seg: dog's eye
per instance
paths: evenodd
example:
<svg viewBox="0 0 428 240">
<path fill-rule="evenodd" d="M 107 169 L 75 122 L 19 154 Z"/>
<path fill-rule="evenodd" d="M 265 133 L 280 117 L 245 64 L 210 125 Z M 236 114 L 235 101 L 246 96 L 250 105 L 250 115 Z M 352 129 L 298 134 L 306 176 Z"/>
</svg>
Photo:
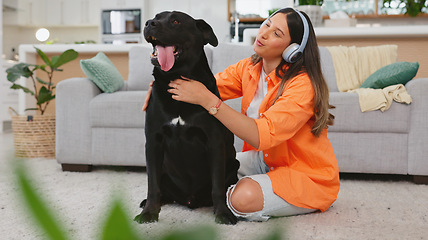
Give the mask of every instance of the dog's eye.
<svg viewBox="0 0 428 240">
<path fill-rule="evenodd" d="M 173 20 L 172 23 L 174 24 L 178 24 L 181 23 L 177 20 Z"/>
</svg>

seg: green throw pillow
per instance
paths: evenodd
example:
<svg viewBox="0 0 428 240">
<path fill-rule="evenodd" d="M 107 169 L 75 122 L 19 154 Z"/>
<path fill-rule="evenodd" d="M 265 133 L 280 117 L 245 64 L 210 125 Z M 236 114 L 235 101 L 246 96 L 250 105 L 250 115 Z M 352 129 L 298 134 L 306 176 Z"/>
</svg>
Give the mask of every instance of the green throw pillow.
<svg viewBox="0 0 428 240">
<path fill-rule="evenodd" d="M 90 59 L 84 59 L 80 61 L 80 65 L 83 71 L 87 76 L 91 80 L 104 92 L 111 93 L 116 91 L 123 87 L 124 83 L 124 80 L 120 73 L 107 56 L 103 52 L 99 52 L 96 56 Z"/>
<path fill-rule="evenodd" d="M 419 62 L 410 63 L 412 62 L 396 62 L 381 68 L 375 72 L 366 79 L 361 86 L 361 88 L 368 88 L 381 89 L 392 85 L 401 84 L 405 85 L 409 81 L 414 78 L 418 70 L 419 66 Z"/>
</svg>

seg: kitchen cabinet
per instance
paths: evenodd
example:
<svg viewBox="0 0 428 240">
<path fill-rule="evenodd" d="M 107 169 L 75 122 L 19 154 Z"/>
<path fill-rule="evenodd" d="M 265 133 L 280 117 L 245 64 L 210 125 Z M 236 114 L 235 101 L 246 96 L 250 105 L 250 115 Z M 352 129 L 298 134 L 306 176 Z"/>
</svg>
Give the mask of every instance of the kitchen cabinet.
<svg viewBox="0 0 428 240">
<path fill-rule="evenodd" d="M 7 6 L 10 10 L 4 11 L 3 12 L 3 25 L 23 25 L 26 17 L 28 15 L 24 10 L 24 2 L 22 1 L 18 1 L 6 0 L 8 1 L 3 1 L 3 4 Z"/>
<path fill-rule="evenodd" d="M 63 8 L 62 7 L 62 1 L 54 0 L 45 0 L 46 2 L 46 24 L 49 25 L 61 25 L 63 24 L 62 17 L 63 13 L 62 12 Z"/>
<path fill-rule="evenodd" d="M 91 25 L 99 25 L 101 20 L 101 13 L 100 2 L 104 0 L 84 0 L 86 3 L 85 7 L 84 5 L 85 10 L 83 12 L 87 19 L 88 24 Z"/>
<path fill-rule="evenodd" d="M 100 25 L 100 0 L 18 0 L 16 3 L 16 11 L 8 12 L 5 17 L 4 24 L 9 25 L 14 25 L 34 27 L 65 26 L 75 26 Z"/>
<path fill-rule="evenodd" d="M 23 26 L 43 24 L 46 18 L 44 12 L 45 4 L 45 0 L 20 0 L 13 2 L 13 6 L 12 6 L 15 10 L 8 11 L 4 13 L 4 17 L 3 22 L 4 25 L 18 25 Z"/>
<path fill-rule="evenodd" d="M 100 12 L 99 1 L 95 0 L 46 0 L 47 19 L 46 24 L 48 26 L 57 26 L 59 25 L 66 26 L 97 25 L 99 25 L 100 19 Z"/>
<path fill-rule="evenodd" d="M 101 8 L 104 9 L 126 9 L 139 8 L 143 8 L 144 4 L 144 0 L 102 0 L 101 3 Z"/>
<path fill-rule="evenodd" d="M 63 16 L 62 20 L 64 25 L 70 25 L 74 26 L 78 25 L 82 25 L 99 24 L 99 17 L 95 18 L 91 18 L 89 15 L 100 16 L 100 9 L 98 5 L 95 9 L 90 9 L 90 1 L 93 5 L 95 1 L 83 0 L 62 0 Z"/>
<path fill-rule="evenodd" d="M 42 25 L 46 22 L 46 16 L 45 12 L 46 6 L 46 0 L 27 0 L 28 13 L 28 17 L 27 20 L 29 25 L 41 26 Z"/>
</svg>

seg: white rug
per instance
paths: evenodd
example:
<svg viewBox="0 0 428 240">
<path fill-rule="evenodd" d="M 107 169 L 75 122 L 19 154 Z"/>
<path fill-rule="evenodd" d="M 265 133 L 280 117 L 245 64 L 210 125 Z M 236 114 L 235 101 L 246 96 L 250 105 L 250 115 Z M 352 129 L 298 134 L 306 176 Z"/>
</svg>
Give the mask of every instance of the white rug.
<svg viewBox="0 0 428 240">
<path fill-rule="evenodd" d="M 428 185 L 417 185 L 407 181 L 371 180 L 341 180 L 341 188 L 338 199 L 327 212 L 292 217 L 272 219 L 265 223 L 249 222 L 240 222 L 234 226 L 215 225 L 211 207 L 193 210 L 176 205 L 167 205 L 162 208 L 159 222 L 151 224 L 133 224 L 134 229 L 147 239 L 155 239 L 173 229 L 188 229 L 200 225 L 210 225 L 216 229 L 220 239 L 234 239 L 257 240 L 275 230 L 280 228 L 284 239 L 428 239 Z M 125 169 L 95 167 L 92 172 L 82 173 L 62 172 L 60 166 L 55 160 L 37 159 L 23 160 L 38 191 L 42 196 L 59 215 L 59 219 L 72 239 L 99 239 L 101 226 L 104 222 L 107 209 L 113 196 L 120 196 L 131 219 L 141 211 L 138 206 L 141 200 L 146 197 L 146 175 L 144 171 L 129 171 Z M 10 159 L 3 154 L 0 163 L 0 239 L 15 239 L 19 240 L 30 239 L 44 239 L 44 235 L 33 224 L 17 196 L 17 189 L 13 181 L 12 165 Z"/>
</svg>

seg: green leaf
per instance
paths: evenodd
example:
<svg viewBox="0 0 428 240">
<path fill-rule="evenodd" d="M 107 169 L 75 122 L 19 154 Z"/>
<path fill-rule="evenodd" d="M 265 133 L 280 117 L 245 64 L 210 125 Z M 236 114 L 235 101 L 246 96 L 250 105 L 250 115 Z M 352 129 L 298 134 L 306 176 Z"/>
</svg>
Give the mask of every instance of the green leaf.
<svg viewBox="0 0 428 240">
<path fill-rule="evenodd" d="M 214 228 L 213 227 L 205 226 L 200 226 L 190 230 L 182 231 L 175 231 L 169 234 L 162 238 L 160 239 L 165 240 L 201 240 L 199 239 L 208 240 L 213 240 L 218 239 L 218 237 Z"/>
<path fill-rule="evenodd" d="M 34 219 L 39 227 L 46 233 L 48 239 L 57 240 L 63 240 L 67 239 L 65 233 L 60 226 L 58 220 L 54 218 L 51 209 L 48 208 L 48 204 L 46 204 L 40 196 L 36 193 L 35 189 L 31 184 L 31 182 L 27 176 L 27 174 L 22 167 L 17 167 L 16 172 L 18 186 L 22 194 L 23 199 L 29 210 Z"/>
<path fill-rule="evenodd" d="M 299 6 L 304 5 L 316 5 L 321 6 L 323 2 L 323 0 L 299 0 Z"/>
<path fill-rule="evenodd" d="M 52 91 L 50 91 L 44 86 L 42 86 L 39 91 L 37 105 L 40 105 L 51 100 L 55 98 L 55 95 L 52 95 Z"/>
<path fill-rule="evenodd" d="M 38 48 L 34 47 L 36 50 L 38 54 L 47 65 L 51 67 L 52 70 L 53 66 L 52 63 L 48 57 L 43 51 Z"/>
<path fill-rule="evenodd" d="M 104 240 L 119 240 L 123 239 L 130 240 L 135 240 L 140 239 L 134 231 L 130 222 L 130 217 L 126 215 L 125 211 L 122 209 L 122 205 L 119 200 L 114 201 L 114 202 L 110 212 L 107 216 L 107 220 L 105 226 L 103 227 L 103 231 L 101 239 Z"/>
<path fill-rule="evenodd" d="M 16 90 L 21 89 L 26 93 L 30 93 L 28 94 L 34 95 L 35 93 L 31 90 L 27 88 L 17 84 L 14 84 L 9 88 L 14 89 L 18 89 Z"/>
<path fill-rule="evenodd" d="M 38 69 L 39 69 L 45 72 L 49 72 L 46 70 L 47 65 L 43 64 L 44 65 L 34 65 L 35 67 L 34 66 L 33 72 L 37 70 Z"/>
<path fill-rule="evenodd" d="M 11 82 L 15 82 L 17 80 L 21 77 L 23 77 L 27 78 L 33 75 L 33 70 L 32 72 L 29 68 L 29 66 L 33 66 L 32 65 L 24 63 L 18 63 L 11 67 L 6 70 L 7 76 L 7 80 Z"/>
<path fill-rule="evenodd" d="M 267 236 L 262 239 L 264 240 L 279 240 L 283 239 L 281 232 L 278 228 L 277 230 L 276 230 L 272 233 L 268 234 Z"/>
<path fill-rule="evenodd" d="M 79 53 L 72 49 L 70 49 L 63 52 L 60 56 L 56 56 L 52 57 L 52 65 L 54 69 L 56 69 L 64 64 L 69 62 L 77 58 Z"/>
<path fill-rule="evenodd" d="M 36 76 L 37 81 L 42 84 L 50 86 L 53 86 L 55 84 L 53 83 L 46 82 L 41 79 L 37 77 Z"/>
</svg>

